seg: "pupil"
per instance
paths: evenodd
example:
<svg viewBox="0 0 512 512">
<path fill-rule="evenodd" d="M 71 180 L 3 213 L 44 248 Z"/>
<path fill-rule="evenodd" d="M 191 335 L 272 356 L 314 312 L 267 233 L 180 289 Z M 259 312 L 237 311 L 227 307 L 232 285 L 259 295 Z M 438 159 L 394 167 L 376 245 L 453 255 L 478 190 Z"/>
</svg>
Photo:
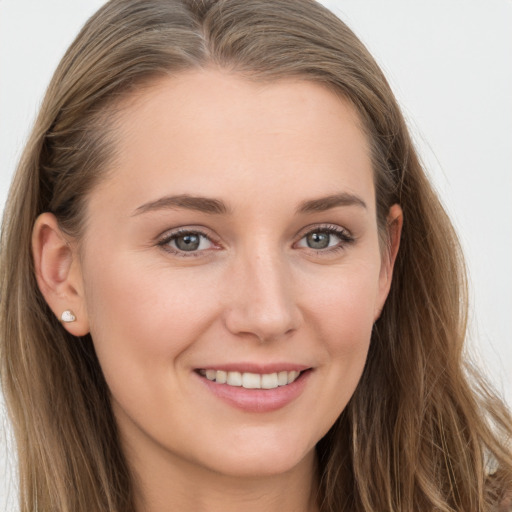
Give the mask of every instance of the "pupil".
<svg viewBox="0 0 512 512">
<path fill-rule="evenodd" d="M 185 251 L 193 251 L 199 248 L 200 243 L 200 239 L 199 235 L 195 234 L 187 234 L 176 238 L 175 242 L 178 249 Z"/>
<path fill-rule="evenodd" d="M 316 232 L 311 234 L 307 235 L 307 241 L 308 247 L 316 249 L 321 249 L 329 247 L 330 235 L 327 233 Z"/>
</svg>

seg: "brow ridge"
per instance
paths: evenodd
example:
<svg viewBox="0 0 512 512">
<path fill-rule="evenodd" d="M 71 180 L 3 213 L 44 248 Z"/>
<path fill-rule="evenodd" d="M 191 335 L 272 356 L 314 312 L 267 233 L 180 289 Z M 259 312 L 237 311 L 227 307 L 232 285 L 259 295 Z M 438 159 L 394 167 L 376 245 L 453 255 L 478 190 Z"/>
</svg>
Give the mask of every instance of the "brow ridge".
<svg viewBox="0 0 512 512">
<path fill-rule="evenodd" d="M 164 209 L 173 209 L 182 208 L 210 214 L 225 214 L 229 212 L 227 205 L 222 201 L 217 199 L 198 196 L 194 196 L 187 194 L 179 194 L 181 195 L 165 196 L 153 201 L 151 201 L 140 206 L 136 209 L 133 215 L 137 215 L 153 211 L 156 211 Z"/>
<path fill-rule="evenodd" d="M 136 209 L 133 215 L 139 215 L 144 213 L 166 209 L 172 209 L 183 208 L 197 211 L 209 214 L 226 214 L 231 211 L 226 204 L 222 200 L 185 194 L 170 196 L 165 196 L 153 201 L 143 204 Z M 367 209 L 366 203 L 359 197 L 353 194 L 343 192 L 301 202 L 297 209 L 297 213 L 312 213 L 325 211 L 333 208 L 345 206 L 357 206 Z"/>
<path fill-rule="evenodd" d="M 299 206 L 297 210 L 300 213 L 312 213 L 325 211 L 336 207 L 349 206 L 358 206 L 367 209 L 367 205 L 359 196 L 349 193 L 343 192 L 315 199 L 303 201 Z"/>
</svg>

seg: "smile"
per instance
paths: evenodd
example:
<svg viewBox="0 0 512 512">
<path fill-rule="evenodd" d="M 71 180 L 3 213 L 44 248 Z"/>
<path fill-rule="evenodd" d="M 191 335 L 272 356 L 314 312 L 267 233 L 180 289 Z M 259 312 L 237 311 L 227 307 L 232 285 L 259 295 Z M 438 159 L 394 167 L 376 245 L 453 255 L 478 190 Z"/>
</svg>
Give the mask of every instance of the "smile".
<svg viewBox="0 0 512 512">
<path fill-rule="evenodd" d="M 209 369 L 201 369 L 197 372 L 210 381 L 235 387 L 242 387 L 246 389 L 273 389 L 291 384 L 300 376 L 301 372 L 296 370 L 261 374 L 257 373 L 219 370 Z"/>
<path fill-rule="evenodd" d="M 313 373 L 313 368 L 304 366 L 278 365 L 259 369 L 250 364 L 245 363 L 241 365 L 231 365 L 227 368 L 220 367 L 216 369 L 212 368 L 196 369 L 194 373 L 206 389 L 212 394 L 230 406 L 248 413 L 265 413 L 275 411 L 290 404 L 300 397 L 310 380 Z"/>
</svg>

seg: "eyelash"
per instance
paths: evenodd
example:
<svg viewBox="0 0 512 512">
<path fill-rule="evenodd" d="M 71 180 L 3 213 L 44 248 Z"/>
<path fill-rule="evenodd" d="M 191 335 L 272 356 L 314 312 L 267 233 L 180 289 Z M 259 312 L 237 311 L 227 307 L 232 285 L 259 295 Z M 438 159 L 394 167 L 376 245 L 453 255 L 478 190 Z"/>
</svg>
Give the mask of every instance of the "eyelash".
<svg viewBox="0 0 512 512">
<path fill-rule="evenodd" d="M 185 251 L 169 246 L 170 243 L 175 240 L 186 235 L 199 235 L 199 237 L 206 239 L 214 245 L 218 245 L 211 235 L 206 233 L 200 229 L 192 228 L 181 228 L 170 233 L 166 233 L 158 242 L 157 245 L 167 252 L 180 257 L 198 257 L 204 255 L 205 250 Z"/>
<path fill-rule="evenodd" d="M 323 256 L 335 254 L 346 249 L 348 245 L 355 243 L 355 238 L 351 235 L 349 231 L 339 226 L 330 224 L 324 224 L 322 225 L 318 225 L 311 228 L 306 228 L 302 233 L 300 237 L 299 242 L 309 235 L 316 233 L 321 233 L 336 236 L 340 240 L 336 245 L 322 249 L 308 248 L 317 255 Z"/>
<path fill-rule="evenodd" d="M 340 242 L 333 246 L 320 249 L 308 248 L 318 255 L 322 255 L 333 254 L 346 249 L 346 246 L 355 242 L 355 238 L 345 229 L 335 225 L 318 225 L 304 231 L 300 237 L 299 242 L 309 235 L 316 233 L 321 233 L 335 236 L 339 238 Z M 188 251 L 181 250 L 170 246 L 171 242 L 185 235 L 199 235 L 199 237 L 207 239 L 211 243 L 218 246 L 218 242 L 210 235 L 199 229 L 181 228 L 166 234 L 158 241 L 157 245 L 167 252 L 180 257 L 196 257 L 203 256 L 208 249 Z M 297 241 L 294 246 L 298 243 Z"/>
</svg>

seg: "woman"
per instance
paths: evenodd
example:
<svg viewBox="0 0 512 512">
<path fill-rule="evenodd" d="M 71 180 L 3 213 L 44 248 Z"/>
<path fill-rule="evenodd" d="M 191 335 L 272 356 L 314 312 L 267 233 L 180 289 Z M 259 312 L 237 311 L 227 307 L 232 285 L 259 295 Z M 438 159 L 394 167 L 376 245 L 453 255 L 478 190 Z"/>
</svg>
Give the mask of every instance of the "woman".
<svg viewBox="0 0 512 512">
<path fill-rule="evenodd" d="M 50 86 L 14 181 L 3 222 L 1 277 L 2 380 L 19 452 L 21 511 L 86 511 L 248 510 L 506 510 L 512 478 L 509 413 L 461 359 L 465 327 L 465 280 L 457 238 L 422 170 L 391 91 L 371 56 L 344 24 L 310 0 L 244 1 L 112 0 L 88 22 L 63 59 Z"/>
</svg>

